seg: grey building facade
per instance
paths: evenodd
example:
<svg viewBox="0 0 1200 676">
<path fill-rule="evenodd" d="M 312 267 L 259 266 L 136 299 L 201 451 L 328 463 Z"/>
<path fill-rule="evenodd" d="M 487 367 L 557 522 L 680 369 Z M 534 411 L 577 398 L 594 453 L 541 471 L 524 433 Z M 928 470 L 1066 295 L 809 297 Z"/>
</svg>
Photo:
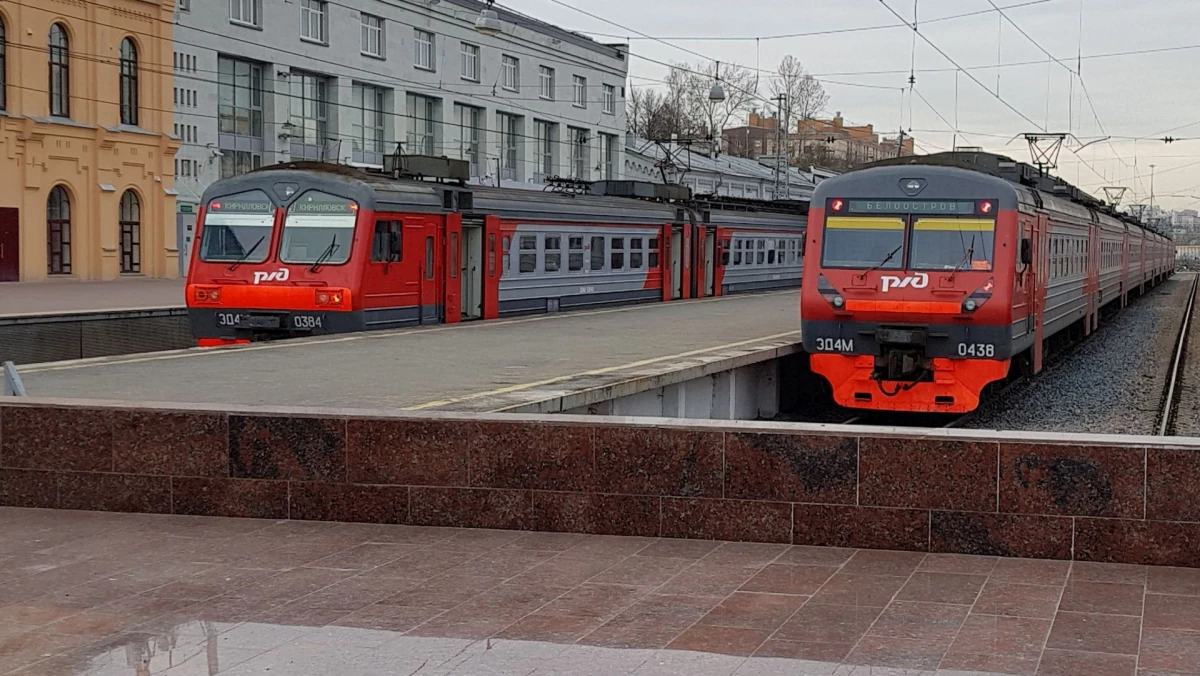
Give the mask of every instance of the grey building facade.
<svg viewBox="0 0 1200 676">
<path fill-rule="evenodd" d="M 174 30 L 175 134 L 182 140 L 176 166 L 181 246 L 189 243 L 192 214 L 206 186 L 219 179 L 287 160 L 318 159 L 374 167 L 400 143 L 407 154 L 443 155 L 470 161 L 475 181 L 533 187 L 552 175 L 597 180 L 622 176 L 625 121 L 624 91 L 628 65 L 625 46 L 606 45 L 537 20 L 497 8 L 503 31 L 496 35 L 478 32 L 474 24 L 487 4 L 471 0 L 178 0 Z"/>
</svg>

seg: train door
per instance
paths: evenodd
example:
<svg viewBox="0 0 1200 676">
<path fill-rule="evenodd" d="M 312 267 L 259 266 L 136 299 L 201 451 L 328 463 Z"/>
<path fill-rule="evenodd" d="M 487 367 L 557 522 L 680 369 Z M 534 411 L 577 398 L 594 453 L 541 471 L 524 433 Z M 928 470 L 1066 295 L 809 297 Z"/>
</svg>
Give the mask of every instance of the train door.
<svg viewBox="0 0 1200 676">
<path fill-rule="evenodd" d="M 1044 317 L 1047 298 L 1047 291 L 1049 275 L 1049 258 L 1050 226 L 1048 216 L 1042 212 L 1037 217 L 1034 233 L 1034 255 L 1033 266 L 1036 271 L 1031 289 L 1033 296 L 1032 308 L 1034 313 L 1033 368 L 1034 373 L 1040 373 L 1043 367 L 1044 351 Z"/>
<path fill-rule="evenodd" d="M 425 223 L 420 229 L 421 244 L 418 248 L 420 258 L 419 305 L 419 323 L 424 324 L 439 323 L 443 317 L 443 295 L 444 287 L 441 281 L 441 263 L 438 255 L 439 245 L 438 236 L 441 229 L 434 223 Z"/>
<path fill-rule="evenodd" d="M 0 212 L 0 282 L 19 281 L 20 276 L 19 257 L 19 210 L 12 208 L 2 208 Z"/>
<path fill-rule="evenodd" d="M 669 258 L 671 270 L 671 300 L 684 298 L 684 237 L 683 226 L 674 226 L 671 230 L 671 236 L 669 242 Z"/>
<path fill-rule="evenodd" d="M 470 219 L 463 222 L 461 227 L 462 235 L 460 255 L 461 303 L 461 317 L 463 322 L 483 318 L 483 295 L 484 291 L 483 268 L 484 246 L 484 224 L 482 219 Z"/>
<path fill-rule="evenodd" d="M 443 321 L 447 323 L 457 323 L 461 321 L 463 296 L 462 291 L 461 272 L 462 246 L 461 242 L 463 229 L 461 214 L 449 214 L 446 218 L 443 257 L 444 284 L 443 295 Z"/>
<path fill-rule="evenodd" d="M 717 261 L 717 240 L 716 231 L 713 227 L 702 230 L 704 234 L 703 245 L 704 254 L 703 259 L 704 278 L 703 291 L 703 296 L 710 297 L 715 295 L 715 284 Z"/>
</svg>

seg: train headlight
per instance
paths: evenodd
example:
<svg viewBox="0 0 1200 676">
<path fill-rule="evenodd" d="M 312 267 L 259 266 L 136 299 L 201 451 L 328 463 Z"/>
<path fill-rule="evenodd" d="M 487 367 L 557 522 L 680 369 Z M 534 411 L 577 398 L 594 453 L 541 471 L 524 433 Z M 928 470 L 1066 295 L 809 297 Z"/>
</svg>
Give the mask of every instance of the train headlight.
<svg viewBox="0 0 1200 676">
<path fill-rule="evenodd" d="M 978 305 L 974 299 L 968 299 L 963 303 L 963 308 L 967 313 L 973 312 L 977 309 Z"/>
<path fill-rule="evenodd" d="M 845 305 L 845 300 L 842 296 L 838 295 L 832 299 L 832 305 L 836 308 L 842 309 Z"/>
</svg>

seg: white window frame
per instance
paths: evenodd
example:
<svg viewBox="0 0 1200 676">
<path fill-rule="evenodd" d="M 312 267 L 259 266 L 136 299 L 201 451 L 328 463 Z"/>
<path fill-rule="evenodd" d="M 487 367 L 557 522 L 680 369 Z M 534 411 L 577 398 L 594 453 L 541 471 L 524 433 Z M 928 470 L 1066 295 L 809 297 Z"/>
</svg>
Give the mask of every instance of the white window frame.
<svg viewBox="0 0 1200 676">
<path fill-rule="evenodd" d="M 424 70 L 432 71 L 436 71 L 436 34 L 417 28 L 414 31 L 414 67 Z"/>
<path fill-rule="evenodd" d="M 497 124 L 501 157 L 499 169 L 502 179 L 519 180 L 518 165 L 520 158 L 519 144 L 522 140 L 522 120 L 519 116 L 504 112 L 497 112 Z"/>
<path fill-rule="evenodd" d="M 383 154 L 385 149 L 386 114 L 385 107 L 385 89 L 356 82 L 352 86 L 352 103 L 354 107 L 352 120 L 353 148 L 363 153 Z M 368 138 L 367 130 L 373 131 L 373 138 Z"/>
<path fill-rule="evenodd" d="M 539 66 L 539 95 L 541 99 L 548 100 L 554 100 L 555 82 L 555 73 L 554 69 L 546 66 Z"/>
<path fill-rule="evenodd" d="M 474 82 L 480 82 L 480 64 L 481 51 L 478 45 L 465 42 L 460 42 L 460 75 L 462 79 Z"/>
<path fill-rule="evenodd" d="M 229 0 L 229 10 L 230 22 L 236 24 L 257 28 L 262 28 L 262 15 L 261 0 Z"/>
<path fill-rule="evenodd" d="M 177 5 L 178 9 L 182 11 L 191 11 L 191 0 L 178 0 Z"/>
<path fill-rule="evenodd" d="M 327 16 L 328 8 L 325 0 L 300 0 L 300 36 L 302 40 L 323 44 L 328 44 Z"/>
<path fill-rule="evenodd" d="M 360 14 L 361 28 L 361 41 L 360 50 L 363 55 L 382 59 L 386 57 L 385 42 L 385 22 L 383 18 L 363 12 Z M 374 45 L 371 44 L 374 39 Z"/>
<path fill-rule="evenodd" d="M 409 117 L 408 130 L 406 136 L 405 153 L 415 155 L 438 154 L 438 135 L 440 121 L 438 107 L 440 100 L 418 94 L 408 93 L 407 98 L 407 113 Z"/>
<path fill-rule="evenodd" d="M 573 75 L 573 105 L 578 108 L 587 108 L 587 80 L 585 76 Z"/>
<path fill-rule="evenodd" d="M 536 140 L 535 161 L 537 172 L 544 180 L 557 173 L 556 160 L 554 151 L 557 140 L 557 123 L 543 120 L 535 120 L 535 136 Z"/>
<path fill-rule="evenodd" d="M 589 165 L 590 135 L 587 129 L 573 127 L 568 127 L 569 151 L 568 149 L 569 159 L 568 164 L 570 177 L 579 180 L 591 180 L 591 169 Z"/>
<path fill-rule="evenodd" d="M 616 87 L 613 85 L 604 84 L 603 87 L 603 112 L 607 114 L 615 114 L 616 108 Z"/>
<path fill-rule="evenodd" d="M 502 55 L 502 88 L 509 91 L 519 91 L 520 85 L 520 62 L 518 58 L 510 55 Z"/>
<path fill-rule="evenodd" d="M 472 164 L 473 175 L 480 175 L 482 168 L 482 135 L 484 115 L 484 109 L 465 104 L 455 103 L 455 122 L 457 127 L 459 159 L 466 160 Z"/>
</svg>

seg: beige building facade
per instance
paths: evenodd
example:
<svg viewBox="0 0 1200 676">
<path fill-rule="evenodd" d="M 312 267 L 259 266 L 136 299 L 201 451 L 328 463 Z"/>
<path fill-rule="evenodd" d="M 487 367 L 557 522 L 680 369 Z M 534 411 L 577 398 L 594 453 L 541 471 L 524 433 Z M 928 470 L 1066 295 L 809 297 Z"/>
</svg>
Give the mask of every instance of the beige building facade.
<svg viewBox="0 0 1200 676">
<path fill-rule="evenodd" d="M 174 157 L 180 143 L 167 132 L 173 128 L 172 24 L 175 0 L 0 0 L 0 281 L 30 281 L 60 278 L 94 280 L 133 276 L 168 278 L 178 276 L 175 220 Z"/>
</svg>

